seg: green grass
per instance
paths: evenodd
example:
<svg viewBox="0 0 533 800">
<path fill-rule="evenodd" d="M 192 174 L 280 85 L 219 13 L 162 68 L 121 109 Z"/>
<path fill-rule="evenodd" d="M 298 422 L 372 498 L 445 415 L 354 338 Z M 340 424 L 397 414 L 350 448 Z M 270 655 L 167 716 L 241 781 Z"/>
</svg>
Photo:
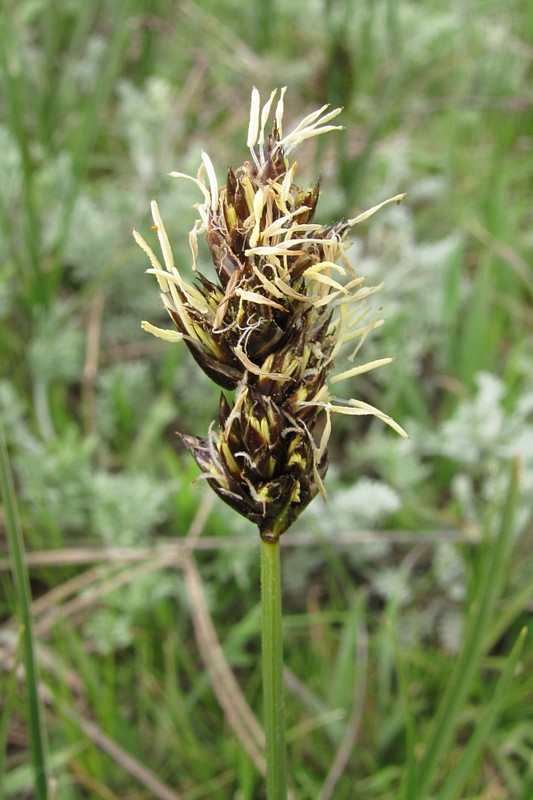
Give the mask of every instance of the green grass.
<svg viewBox="0 0 533 800">
<path fill-rule="evenodd" d="M 345 131 L 303 146 L 296 156 L 308 181 L 323 174 L 320 221 L 351 215 L 400 191 L 409 193 L 402 206 L 385 209 L 358 229 L 352 259 L 369 280 L 386 284 L 378 299 L 387 323 L 365 346 L 365 360 L 393 355 L 393 365 L 353 381 L 352 394 L 391 413 L 412 435 L 405 443 L 380 426 L 339 419 L 332 438 L 328 507 L 317 499 L 282 546 L 285 673 L 289 782 L 296 800 L 529 800 L 533 793 L 532 643 L 523 631 L 531 618 L 533 441 L 533 289 L 530 185 L 533 171 L 531 91 L 533 19 L 527 3 L 354 2 L 299 4 L 120 0 L 107 3 L 6 1 L 0 29 L 0 416 L 7 443 L 0 515 L 0 792 L 7 798 L 44 797 L 43 761 L 55 800 L 264 797 L 258 722 L 263 723 L 260 655 L 259 540 L 256 531 L 190 483 L 197 470 L 179 446 L 175 431 L 204 432 L 215 413 L 217 396 L 180 345 L 164 345 L 142 334 L 140 319 L 164 320 L 157 294 L 130 229 L 150 235 L 149 200 L 156 195 L 183 271 L 190 262 L 187 233 L 194 221 L 195 188 L 166 177 L 171 169 L 195 174 L 203 148 L 221 166 L 243 162 L 250 91 L 287 84 L 286 125 L 327 101 L 342 106 Z M 24 549 L 33 604 L 29 609 L 21 556 Z"/>
</svg>

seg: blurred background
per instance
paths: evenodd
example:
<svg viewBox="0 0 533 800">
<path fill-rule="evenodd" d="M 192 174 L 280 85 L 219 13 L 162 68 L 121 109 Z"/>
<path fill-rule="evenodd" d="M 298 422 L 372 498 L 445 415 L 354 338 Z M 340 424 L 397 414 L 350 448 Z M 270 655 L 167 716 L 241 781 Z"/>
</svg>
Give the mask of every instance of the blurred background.
<svg viewBox="0 0 533 800">
<path fill-rule="evenodd" d="M 437 0 L 312 0 L 306 3 L 163 0 L 4 0 L 0 10 L 0 413 L 13 469 L 30 568 L 54 797 L 69 798 L 262 798 L 261 766 L 219 695 L 231 692 L 216 664 L 217 632 L 225 669 L 232 669 L 251 708 L 261 718 L 257 532 L 192 480 L 198 471 L 176 436 L 177 430 L 204 436 L 217 411 L 218 392 L 195 366 L 184 345 L 166 344 L 142 332 L 140 319 L 166 326 L 156 284 L 130 230 L 152 239 L 149 203 L 156 196 L 181 272 L 190 274 L 189 232 L 199 198 L 195 184 L 167 177 L 171 169 L 196 175 L 203 148 L 210 154 L 222 183 L 227 166 L 244 161 L 251 87 L 256 85 L 265 101 L 273 88 L 287 85 L 285 131 L 324 102 L 343 107 L 343 130 L 312 140 L 296 151 L 301 186 L 323 177 L 318 222 L 350 217 L 400 191 L 408 197 L 357 228 L 349 256 L 357 271 L 385 287 L 375 298 L 387 323 L 365 344 L 364 361 L 394 355 L 394 364 L 343 385 L 343 394 L 377 405 L 400 422 L 411 437 L 405 442 L 378 421 L 335 418 L 326 506 L 317 498 L 286 538 L 284 557 L 289 764 L 297 800 L 419 798 L 408 786 L 406 753 L 421 754 L 452 670 L 467 646 L 474 596 L 488 582 L 491 547 L 500 530 L 508 539 L 483 642 L 454 730 L 433 772 L 426 797 L 530 800 L 533 795 L 533 647 L 526 641 L 520 668 L 459 788 L 445 783 L 483 717 L 519 632 L 532 612 L 533 366 L 533 209 L 533 9 L 527 0 L 444 2 Z M 1 641 L 0 771 L 5 798 L 32 796 L 23 682 L 17 680 L 15 604 L 4 522 L 0 509 Z M 511 458 L 520 458 L 520 479 L 512 522 L 503 523 Z M 207 251 L 200 250 L 200 270 L 210 274 Z M 186 555 L 174 546 L 188 537 Z"/>
</svg>

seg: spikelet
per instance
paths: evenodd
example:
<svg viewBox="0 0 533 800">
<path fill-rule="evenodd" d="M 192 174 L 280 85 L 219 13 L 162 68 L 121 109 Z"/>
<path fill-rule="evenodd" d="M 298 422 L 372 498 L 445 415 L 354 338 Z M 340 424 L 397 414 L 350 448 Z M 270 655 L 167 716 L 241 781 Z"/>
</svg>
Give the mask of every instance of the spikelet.
<svg viewBox="0 0 533 800">
<path fill-rule="evenodd" d="M 334 401 L 328 387 L 333 383 L 391 362 L 384 358 L 329 376 L 342 346 L 350 341 L 354 353 L 380 321 L 368 311 L 367 297 L 381 287 L 365 287 L 345 258 L 345 234 L 388 202 L 400 202 L 403 195 L 394 197 L 354 218 L 323 226 L 314 221 L 321 181 L 306 190 L 294 183 L 297 164 L 288 162 L 289 152 L 303 140 L 340 128 L 329 123 L 342 111 L 325 106 L 307 116 L 288 136 L 282 134 L 284 88 L 279 95 L 271 133 L 265 138 L 265 129 L 276 95 L 274 91 L 262 109 L 258 91 L 253 89 L 248 137 L 251 159 L 235 170 L 229 168 L 225 185 L 219 187 L 212 161 L 205 152 L 196 179 L 178 172 L 170 175 L 195 181 L 204 198 L 197 206 L 199 217 L 189 235 L 195 272 L 199 234 L 205 234 L 219 282 L 214 283 L 197 271 L 193 284 L 186 281 L 175 266 L 170 244 L 155 200 L 151 209 L 163 257 L 163 265 L 137 231 L 133 235 L 149 257 L 166 308 L 176 328 L 168 331 L 143 322 L 143 329 L 170 342 L 183 339 L 201 369 L 222 388 L 235 392 L 232 404 L 221 395 L 217 429 L 213 424 L 206 439 L 182 434 L 184 442 L 215 492 L 229 505 L 258 525 L 263 539 L 278 539 L 319 491 L 325 499 L 324 479 L 328 462 L 327 449 L 332 413 L 376 415 L 403 436 L 404 430 L 388 416 L 362 401 Z"/>
</svg>

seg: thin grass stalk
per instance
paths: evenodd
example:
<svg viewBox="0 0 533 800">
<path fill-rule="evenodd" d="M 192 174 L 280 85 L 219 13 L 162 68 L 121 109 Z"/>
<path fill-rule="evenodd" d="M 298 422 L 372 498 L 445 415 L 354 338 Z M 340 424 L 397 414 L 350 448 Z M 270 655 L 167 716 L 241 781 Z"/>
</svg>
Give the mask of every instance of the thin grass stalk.
<svg viewBox="0 0 533 800">
<path fill-rule="evenodd" d="M 28 574 L 24 557 L 24 546 L 13 480 L 2 426 L 0 423 L 0 484 L 2 491 L 8 540 L 12 565 L 15 593 L 20 621 L 23 656 L 28 705 L 29 738 L 32 761 L 35 778 L 36 800 L 48 800 L 48 788 L 45 744 L 38 684 L 38 671 L 35 653 L 31 606 L 31 595 Z"/>
<path fill-rule="evenodd" d="M 512 464 L 508 488 L 502 511 L 499 529 L 495 538 L 489 543 L 481 569 L 481 574 L 464 639 L 465 645 L 453 671 L 436 713 L 432 732 L 429 738 L 427 749 L 418 768 L 416 777 L 417 797 L 422 799 L 426 797 L 428 789 L 434 778 L 439 764 L 450 742 L 482 657 L 489 627 L 496 605 L 502 591 L 512 540 L 513 525 L 517 503 L 519 480 L 518 463 L 516 459 Z"/>
<path fill-rule="evenodd" d="M 16 684 L 16 669 L 19 655 L 17 651 L 17 655 L 14 661 L 14 667 L 4 686 L 4 695 L 2 702 L 0 717 L 0 797 L 4 797 L 5 791 L 5 767 L 9 729 L 9 724 L 14 705 Z"/>
<path fill-rule="evenodd" d="M 491 731 L 503 704 L 507 698 L 523 647 L 527 633 L 528 628 L 523 628 L 518 637 L 490 699 L 476 725 L 474 732 L 463 751 L 459 762 L 450 773 L 441 792 L 437 795 L 437 800 L 452 800 L 461 796 L 460 791 L 464 789 L 464 785 Z"/>
<path fill-rule="evenodd" d="M 416 774 L 416 760 L 415 756 L 416 748 L 415 723 L 415 715 L 409 687 L 409 678 L 396 632 L 397 628 L 396 607 L 386 620 L 387 627 L 394 654 L 399 693 L 403 705 L 405 732 L 405 755 L 406 767 L 403 773 L 400 794 L 400 798 L 411 798 L 415 796 Z"/>
<path fill-rule="evenodd" d="M 261 537 L 261 589 L 262 611 L 262 656 L 264 711 L 265 715 L 264 722 L 266 742 L 267 784 L 267 800 L 285 800 L 287 796 L 287 780 L 283 675 L 282 614 L 280 548 L 279 538 L 269 542 Z"/>
</svg>

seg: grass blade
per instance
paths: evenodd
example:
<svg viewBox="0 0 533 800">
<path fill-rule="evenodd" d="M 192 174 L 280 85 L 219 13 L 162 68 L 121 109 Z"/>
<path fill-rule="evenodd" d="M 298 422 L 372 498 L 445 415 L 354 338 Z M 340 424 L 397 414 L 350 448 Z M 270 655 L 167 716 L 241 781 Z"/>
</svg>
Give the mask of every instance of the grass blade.
<svg viewBox="0 0 533 800">
<path fill-rule="evenodd" d="M 0 484 L 2 491 L 6 520 L 6 526 L 11 558 L 18 612 L 20 618 L 22 645 L 28 703 L 29 737 L 35 781 L 36 796 L 37 800 L 48 800 L 48 788 L 46 762 L 46 752 L 38 687 L 38 680 L 30 605 L 31 599 L 28 575 L 24 559 L 24 547 L 13 480 L 2 426 L 0 422 Z"/>
<path fill-rule="evenodd" d="M 405 768 L 403 773 L 400 797 L 411 798 L 414 794 L 416 782 L 416 768 L 415 747 L 416 743 L 415 730 L 415 715 L 409 689 L 409 679 L 405 663 L 402 657 L 401 648 L 396 635 L 396 608 L 393 609 L 386 619 L 386 623 L 393 649 L 397 674 L 399 691 L 404 708 L 406 745 Z"/>
<path fill-rule="evenodd" d="M 482 748 L 487 737 L 490 732 L 503 703 L 508 693 L 523 646 L 527 632 L 525 627 L 520 633 L 492 696 L 481 717 L 477 724 L 474 732 L 463 752 L 462 757 L 458 765 L 454 768 L 439 795 L 437 800 L 452 800 L 457 797 L 458 793 L 469 774 Z"/>
<path fill-rule="evenodd" d="M 495 539 L 489 543 L 482 566 L 476 596 L 473 603 L 464 638 L 465 645 L 453 671 L 436 713 L 432 732 L 424 755 L 420 764 L 416 785 L 419 798 L 425 798 L 439 764 L 450 742 L 480 663 L 489 624 L 502 589 L 512 538 L 512 531 L 518 491 L 518 462 L 513 460 L 507 494 L 501 518 L 500 527 Z"/>
<path fill-rule="evenodd" d="M 14 665 L 12 670 L 6 681 L 4 688 L 4 694 L 3 703 L 0 716 L 0 797 L 4 797 L 6 776 L 5 775 L 5 760 L 7 748 L 9 725 L 14 705 L 16 681 L 16 669 L 18 661 L 18 653 L 14 660 Z"/>
</svg>

